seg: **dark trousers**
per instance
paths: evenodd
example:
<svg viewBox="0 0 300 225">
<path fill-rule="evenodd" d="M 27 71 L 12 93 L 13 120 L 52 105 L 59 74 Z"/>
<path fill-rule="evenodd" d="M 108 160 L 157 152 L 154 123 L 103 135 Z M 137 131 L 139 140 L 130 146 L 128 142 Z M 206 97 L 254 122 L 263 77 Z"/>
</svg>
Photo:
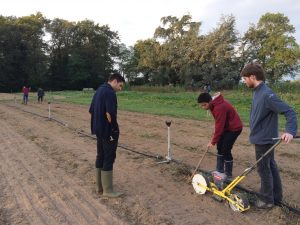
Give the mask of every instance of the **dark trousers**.
<svg viewBox="0 0 300 225">
<path fill-rule="evenodd" d="M 28 100 L 28 94 L 24 94 L 23 97 L 23 103 L 26 104 L 27 104 Z"/>
<path fill-rule="evenodd" d="M 97 151 L 96 160 L 95 164 L 96 168 L 102 168 L 103 171 L 109 171 L 113 170 L 113 165 L 115 161 L 116 156 L 116 152 L 118 143 L 118 140 L 109 141 L 109 140 L 101 138 L 97 138 Z"/>
<path fill-rule="evenodd" d="M 223 156 L 225 161 L 232 161 L 233 159 L 231 152 L 233 145 L 235 142 L 238 136 L 241 134 L 242 130 L 238 131 L 233 131 L 235 132 L 229 131 L 225 131 L 219 140 L 217 144 L 217 147 L 218 155 Z"/>
<path fill-rule="evenodd" d="M 42 104 L 43 100 L 43 96 L 38 96 L 38 102 L 41 102 Z"/>
<path fill-rule="evenodd" d="M 261 180 L 261 188 L 260 190 L 261 198 L 264 202 L 274 204 L 274 201 L 282 201 L 282 185 L 280 175 L 274 157 L 274 151 L 273 151 L 267 155 L 266 156 L 263 160 L 259 162 L 257 166 L 257 170 Z M 265 145 L 255 145 L 256 159 L 257 160 L 269 149 L 272 147 L 272 144 L 267 144 Z"/>
</svg>

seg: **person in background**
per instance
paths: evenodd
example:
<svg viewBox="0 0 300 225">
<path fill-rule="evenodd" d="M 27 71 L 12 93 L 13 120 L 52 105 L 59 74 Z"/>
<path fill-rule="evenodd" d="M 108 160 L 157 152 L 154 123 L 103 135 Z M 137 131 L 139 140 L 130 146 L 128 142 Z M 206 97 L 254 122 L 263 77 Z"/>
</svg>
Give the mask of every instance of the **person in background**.
<svg viewBox="0 0 300 225">
<path fill-rule="evenodd" d="M 255 147 L 256 160 L 258 160 L 267 150 L 271 148 L 275 141 L 271 139 L 279 137 L 278 114 L 284 114 L 286 121 L 285 130 L 281 136 L 281 139 L 287 143 L 289 143 L 297 133 L 297 113 L 288 105 L 279 98 L 265 83 L 265 73 L 263 67 L 257 63 L 248 63 L 242 70 L 240 74 L 247 87 L 253 89 L 252 104 L 250 114 L 250 120 L 249 124 L 250 128 L 250 141 Z M 282 185 L 280 176 L 274 156 L 274 150 L 261 161 L 257 164 L 257 169 L 261 182 L 260 195 L 255 204 L 257 208 L 272 208 L 275 202 L 281 202 L 283 197 L 282 190 Z"/>
<path fill-rule="evenodd" d="M 44 95 L 44 90 L 42 88 L 38 88 L 37 93 L 38 99 L 38 103 L 42 103 L 41 104 L 43 103 L 43 98 L 45 94 Z"/>
<path fill-rule="evenodd" d="M 238 114 L 232 105 L 227 101 L 223 97 L 220 92 L 219 92 L 214 95 L 213 99 L 209 93 L 201 93 L 198 98 L 198 102 L 201 108 L 206 110 L 210 110 L 214 118 L 215 122 L 215 127 L 213 137 L 207 145 L 208 150 L 217 144 L 217 161 L 216 170 L 221 173 L 225 173 L 228 179 L 232 178 L 233 161 L 233 157 L 231 151 L 233 146 L 238 136 L 242 133 L 243 125 Z"/>
<path fill-rule="evenodd" d="M 124 193 L 115 192 L 113 188 L 113 166 L 116 156 L 116 152 L 118 144 L 119 134 L 119 128 L 117 120 L 117 101 L 116 92 L 121 91 L 125 82 L 124 78 L 119 74 L 119 73 L 115 73 L 110 75 L 107 83 L 105 83 L 99 87 L 93 97 L 90 107 L 89 111 L 91 115 L 91 130 L 92 134 L 96 134 L 97 138 L 97 152 L 95 165 L 96 169 L 96 192 L 104 196 L 113 198 L 121 196 Z"/>
<path fill-rule="evenodd" d="M 205 93 L 210 93 L 211 92 L 211 88 L 210 84 L 206 84 L 205 86 L 204 84 L 203 91 Z"/>
<path fill-rule="evenodd" d="M 210 93 L 212 89 L 211 90 L 211 85 L 209 84 L 207 84 L 207 93 Z"/>
<path fill-rule="evenodd" d="M 22 90 L 23 96 L 23 104 L 27 104 L 28 103 L 28 99 L 30 90 L 30 87 L 23 86 Z"/>
</svg>

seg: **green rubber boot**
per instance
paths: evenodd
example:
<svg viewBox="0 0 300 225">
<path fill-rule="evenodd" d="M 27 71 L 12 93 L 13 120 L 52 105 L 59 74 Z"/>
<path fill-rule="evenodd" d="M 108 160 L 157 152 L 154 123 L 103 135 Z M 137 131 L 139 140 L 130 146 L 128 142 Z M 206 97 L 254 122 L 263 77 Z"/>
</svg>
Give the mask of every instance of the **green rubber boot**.
<svg viewBox="0 0 300 225">
<path fill-rule="evenodd" d="M 103 171 L 102 169 L 101 174 L 101 178 L 103 189 L 103 196 L 111 198 L 115 198 L 119 197 L 124 194 L 119 192 L 114 192 L 113 189 L 113 171 Z"/>
<path fill-rule="evenodd" d="M 102 168 L 96 168 L 96 193 L 102 195 L 103 191 L 101 179 L 101 172 Z"/>
</svg>

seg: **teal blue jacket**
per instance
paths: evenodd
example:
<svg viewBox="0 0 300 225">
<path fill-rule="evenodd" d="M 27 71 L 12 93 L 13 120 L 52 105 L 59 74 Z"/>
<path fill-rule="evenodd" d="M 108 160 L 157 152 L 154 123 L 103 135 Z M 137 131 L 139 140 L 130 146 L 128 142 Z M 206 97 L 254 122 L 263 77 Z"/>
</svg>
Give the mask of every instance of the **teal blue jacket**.
<svg viewBox="0 0 300 225">
<path fill-rule="evenodd" d="M 250 142 L 253 144 L 272 144 L 275 142 L 271 139 L 274 138 L 279 137 L 279 114 L 284 114 L 286 121 L 285 132 L 289 133 L 295 136 L 297 132 L 297 113 L 288 105 L 284 102 L 262 81 L 254 90 L 252 104 L 250 114 Z"/>
</svg>

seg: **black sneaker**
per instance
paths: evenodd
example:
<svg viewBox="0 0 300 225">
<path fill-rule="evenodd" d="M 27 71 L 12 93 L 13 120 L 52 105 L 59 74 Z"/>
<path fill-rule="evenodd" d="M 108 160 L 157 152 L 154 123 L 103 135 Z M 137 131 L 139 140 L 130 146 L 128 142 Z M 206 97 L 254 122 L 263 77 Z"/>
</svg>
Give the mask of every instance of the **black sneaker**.
<svg viewBox="0 0 300 225">
<path fill-rule="evenodd" d="M 267 203 L 259 199 L 257 199 L 255 203 L 256 208 L 261 209 L 269 209 L 273 208 L 274 204 L 270 203 Z"/>
</svg>

